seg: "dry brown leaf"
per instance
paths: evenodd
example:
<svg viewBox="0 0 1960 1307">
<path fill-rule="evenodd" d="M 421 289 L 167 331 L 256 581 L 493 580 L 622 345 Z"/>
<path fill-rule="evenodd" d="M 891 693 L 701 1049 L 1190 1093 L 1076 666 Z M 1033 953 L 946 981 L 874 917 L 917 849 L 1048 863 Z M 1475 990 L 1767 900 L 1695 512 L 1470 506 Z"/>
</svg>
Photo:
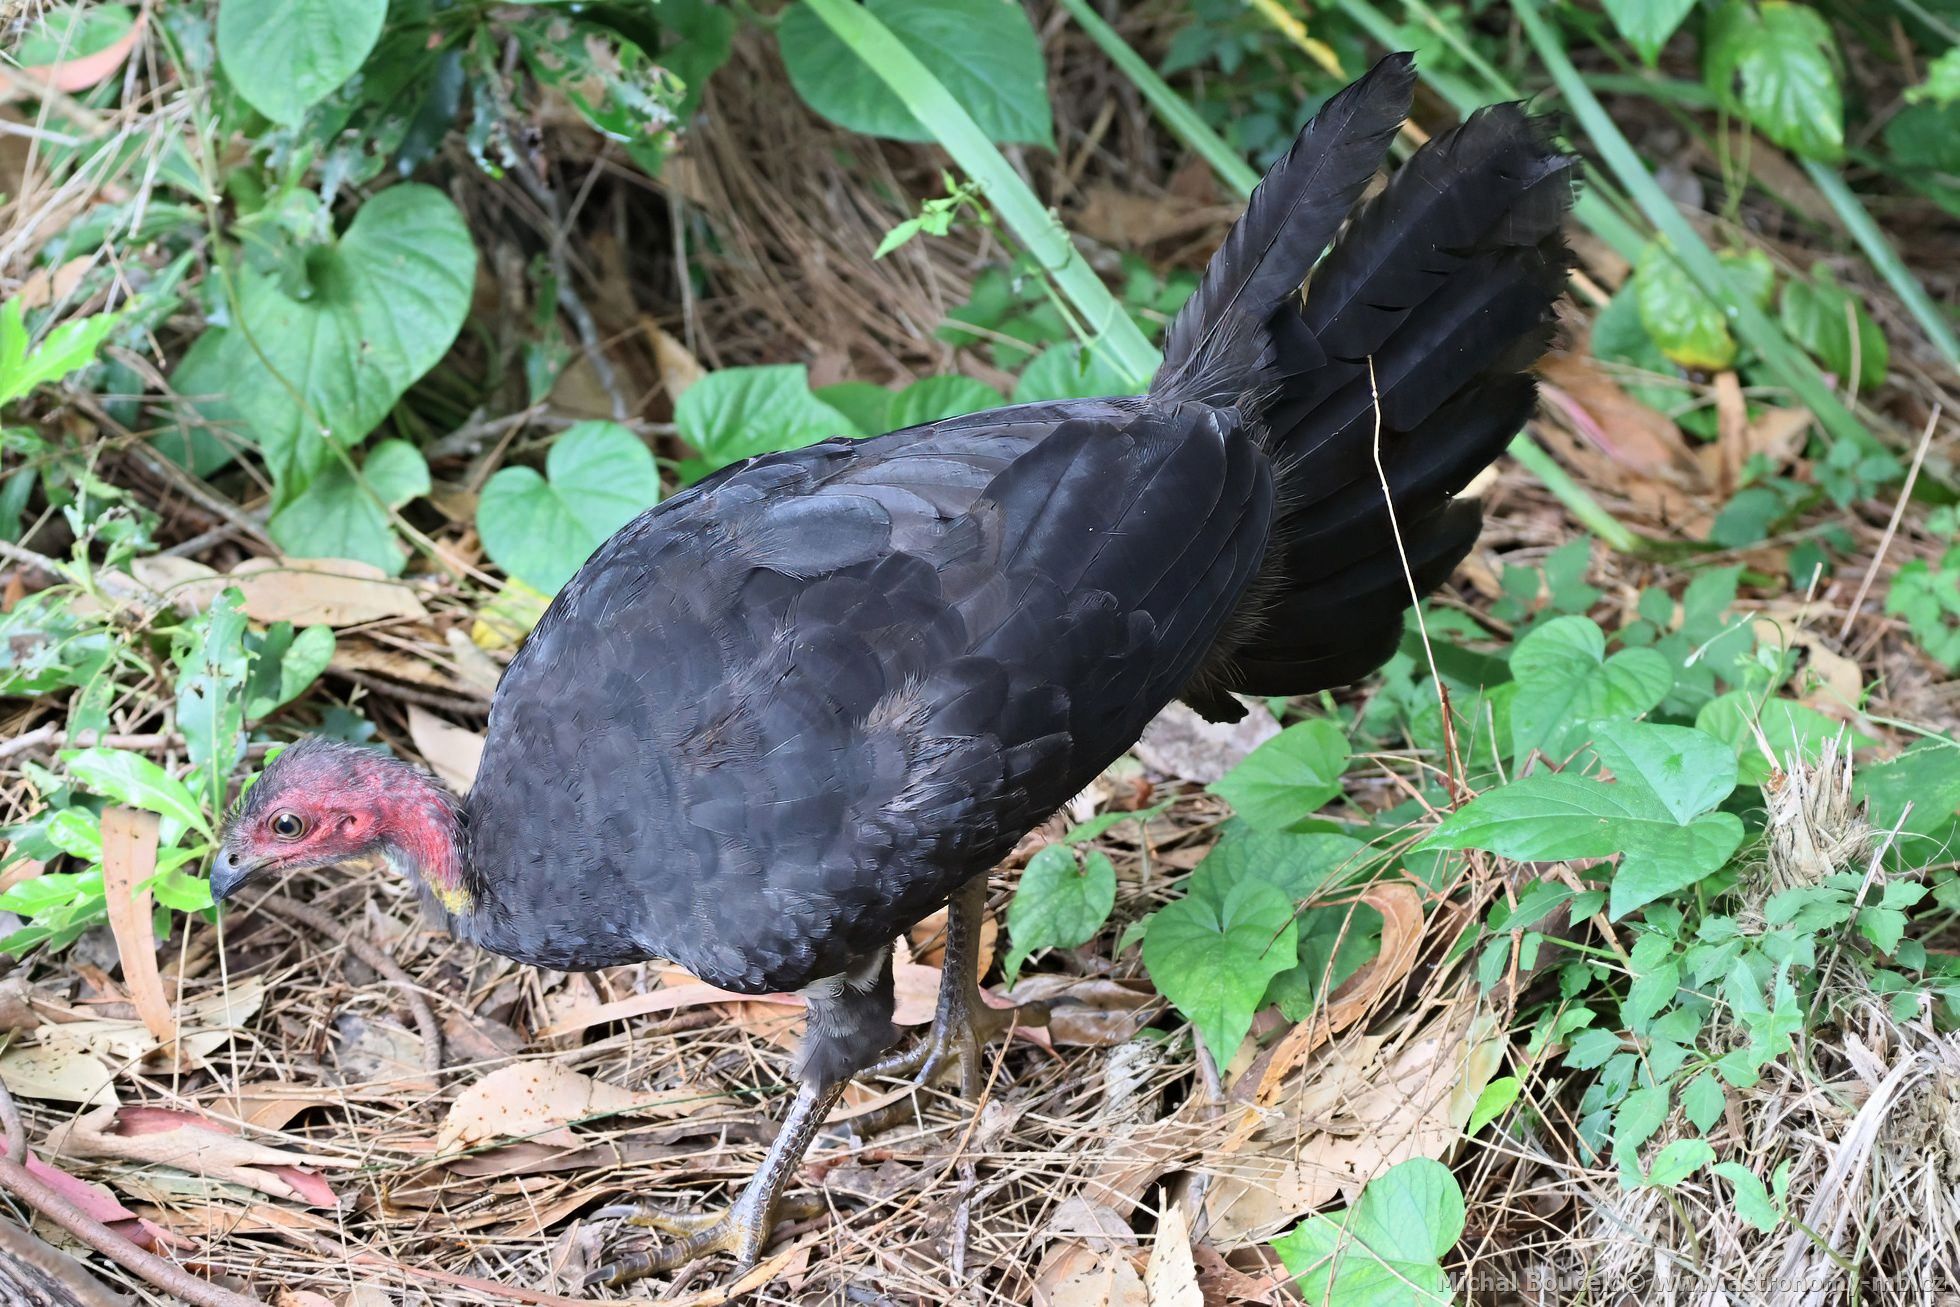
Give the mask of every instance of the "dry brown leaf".
<svg viewBox="0 0 1960 1307">
<path fill-rule="evenodd" d="M 437 1133 L 436 1146 L 440 1154 L 498 1139 L 521 1138 L 576 1144 L 577 1137 L 566 1128 L 571 1122 L 602 1114 L 621 1113 L 664 1119 L 684 1117 L 707 1108 L 728 1105 L 726 1097 L 693 1090 L 637 1092 L 604 1083 L 547 1059 L 504 1066 L 458 1094 Z"/>
<path fill-rule="evenodd" d="M 167 1044 L 176 1038 L 177 1023 L 158 971 L 149 880 L 156 874 L 159 819 L 153 814 L 112 805 L 100 818 L 105 906 L 121 964 L 124 984 L 145 1027 L 160 1044 Z"/>
<path fill-rule="evenodd" d="M 1167 1200 L 1160 1215 L 1150 1258 L 1144 1274 L 1144 1280 L 1149 1307 L 1204 1307 L 1204 1298 L 1199 1286 L 1192 1244 L 1189 1219 L 1181 1202 Z"/>
<path fill-rule="evenodd" d="M 1065 1241 L 1049 1245 L 1036 1278 L 1033 1293 L 1034 1307 L 1152 1307 L 1143 1281 L 1128 1255 L 1116 1249 L 1097 1250 L 1079 1242 Z"/>
<path fill-rule="evenodd" d="M 16 886 L 44 874 L 45 868 L 43 863 L 30 859 L 25 858 L 0 871 L 0 895 Z"/>
<path fill-rule="evenodd" d="M 416 747 L 435 774 L 457 795 L 465 795 L 473 784 L 486 742 L 483 734 L 457 726 L 416 705 L 408 707 L 408 724 L 410 735 Z"/>
<path fill-rule="evenodd" d="M 98 85 L 115 73 L 129 56 L 145 27 L 147 14 L 139 13 L 129 30 L 112 44 L 98 51 L 54 64 L 21 67 L 20 71 L 28 85 L 43 84 L 70 95 Z M 28 88 L 15 81 L 0 82 L 0 103 L 25 93 Z"/>
<path fill-rule="evenodd" d="M 1359 898 L 1383 916 L 1381 944 L 1376 957 L 1353 974 L 1330 995 L 1326 1006 L 1295 1026 L 1270 1051 L 1253 1062 L 1252 1069 L 1263 1067 L 1257 1079 L 1257 1102 L 1270 1104 L 1293 1069 L 1314 1049 L 1364 1015 L 1385 992 L 1408 974 L 1420 949 L 1424 928 L 1421 894 L 1405 880 L 1372 885 Z"/>
<path fill-rule="evenodd" d="M 297 626 L 319 624 L 342 627 L 391 618 L 427 618 L 429 612 L 408 583 L 390 578 L 379 568 L 367 563 L 345 559 L 254 558 L 241 563 L 229 574 L 228 583 L 238 587 L 244 596 L 242 611 L 259 622 L 289 621 Z"/>
<path fill-rule="evenodd" d="M 1197 204 L 1177 195 L 1137 195 L 1103 183 L 1086 188 L 1084 202 L 1074 218 L 1074 228 L 1098 241 L 1132 251 L 1168 239 L 1189 237 L 1231 221 L 1236 215 L 1236 206 Z"/>
<path fill-rule="evenodd" d="M 338 1206 L 338 1199 L 317 1172 L 323 1169 L 359 1167 L 359 1162 L 276 1148 L 247 1141 L 219 1122 L 172 1109 L 106 1107 L 56 1125 L 46 1136 L 45 1149 L 62 1156 L 116 1159 L 172 1168 L 211 1180 L 238 1184 L 275 1197 L 296 1199 L 314 1206 Z"/>
<path fill-rule="evenodd" d="M 368 673 L 452 694 L 462 688 L 453 673 L 427 658 L 359 639 L 342 638 L 336 643 L 330 666 L 337 670 Z"/>
<path fill-rule="evenodd" d="M 112 1070 L 79 1039 L 66 1035 L 66 1027 L 44 1027 L 40 1043 L 13 1046 L 0 1053 L 0 1082 L 14 1095 L 97 1107 L 118 1105 L 120 1101 L 114 1089 Z"/>
<path fill-rule="evenodd" d="M 1677 425 L 1670 418 L 1633 398 L 1589 354 L 1555 353 L 1544 357 L 1537 369 L 1544 382 L 1542 390 L 1550 406 L 1617 465 L 1645 478 L 1694 476 L 1698 467 Z"/>
<path fill-rule="evenodd" d="M 1247 715 L 1236 723 L 1209 723 L 1180 701 L 1173 701 L 1148 725 L 1132 751 L 1142 764 L 1161 775 L 1207 785 L 1220 779 L 1260 745 L 1280 732 L 1280 725 L 1264 704 L 1247 704 Z"/>
<path fill-rule="evenodd" d="M 650 318 L 642 317 L 641 325 L 648 338 L 669 402 L 677 402 L 685 391 L 705 375 L 706 370 L 680 340 L 668 333 Z"/>
</svg>

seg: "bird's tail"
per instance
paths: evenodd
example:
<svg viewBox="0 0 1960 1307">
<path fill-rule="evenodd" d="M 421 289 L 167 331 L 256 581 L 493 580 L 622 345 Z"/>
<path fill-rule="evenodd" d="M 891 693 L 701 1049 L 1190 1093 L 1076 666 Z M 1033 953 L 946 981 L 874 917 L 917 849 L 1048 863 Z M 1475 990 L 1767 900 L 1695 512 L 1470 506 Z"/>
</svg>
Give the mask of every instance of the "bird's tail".
<svg viewBox="0 0 1960 1307">
<path fill-rule="evenodd" d="M 1187 699 L 1208 715 L 1238 715 L 1225 692 L 1304 694 L 1357 679 L 1387 660 L 1399 642 L 1412 579 L 1420 592 L 1440 584 L 1475 542 L 1481 505 L 1452 499 L 1516 434 L 1535 400 L 1528 369 L 1547 345 L 1569 261 L 1560 228 L 1573 199 L 1575 158 L 1553 147 L 1546 127 L 1513 104 L 1488 107 L 1420 148 L 1334 238 L 1409 110 L 1414 62 L 1393 54 L 1329 102 L 1262 182 L 1170 330 L 1165 361 L 1150 392 L 1160 402 L 1235 407 L 1275 462 L 1278 505 L 1262 574 Z"/>
</svg>

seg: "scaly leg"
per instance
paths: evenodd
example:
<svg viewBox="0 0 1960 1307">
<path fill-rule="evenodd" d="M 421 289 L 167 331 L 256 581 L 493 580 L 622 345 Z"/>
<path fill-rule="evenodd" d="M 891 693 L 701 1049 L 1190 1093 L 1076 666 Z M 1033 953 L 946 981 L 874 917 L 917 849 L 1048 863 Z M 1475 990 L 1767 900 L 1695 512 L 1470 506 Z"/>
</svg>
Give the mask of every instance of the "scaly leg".
<svg viewBox="0 0 1960 1307">
<path fill-rule="evenodd" d="M 886 1077 L 913 1076 L 921 1086 L 935 1084 L 956 1071 L 963 1096 L 973 1100 L 979 1096 L 984 1065 L 980 1052 L 984 1044 L 1014 1025 L 1046 1026 L 1050 1012 L 1047 1003 L 1029 1003 L 1006 1009 L 990 1006 L 980 994 L 979 979 L 981 928 L 985 911 L 987 876 L 981 873 L 958 888 L 950 898 L 942 982 L 932 1027 L 919 1045 L 874 1064 L 865 1074 Z"/>
<path fill-rule="evenodd" d="M 774 1224 L 783 1189 L 846 1084 L 841 1081 L 821 1089 L 807 1082 L 801 1086 L 767 1156 L 731 1207 L 717 1215 L 674 1212 L 636 1203 L 600 1209 L 595 1218 L 617 1217 L 675 1236 L 643 1248 L 623 1249 L 586 1278 L 585 1288 L 601 1284 L 614 1286 L 657 1273 L 674 1270 L 704 1256 L 719 1252 L 731 1253 L 742 1270 L 758 1262 Z"/>
</svg>

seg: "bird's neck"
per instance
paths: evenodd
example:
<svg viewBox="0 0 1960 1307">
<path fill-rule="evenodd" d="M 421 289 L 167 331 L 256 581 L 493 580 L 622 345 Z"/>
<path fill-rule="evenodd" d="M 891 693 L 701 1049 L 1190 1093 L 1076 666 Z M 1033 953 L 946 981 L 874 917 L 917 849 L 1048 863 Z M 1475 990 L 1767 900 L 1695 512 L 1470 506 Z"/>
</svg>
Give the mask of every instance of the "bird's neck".
<svg viewBox="0 0 1960 1307">
<path fill-rule="evenodd" d="M 478 879 L 471 874 L 468 861 L 466 823 L 461 805 L 432 783 L 401 797 L 402 819 L 393 823 L 393 830 L 383 849 L 388 862 L 422 892 L 429 907 L 448 919 L 453 926 L 467 921 L 480 908 Z"/>
</svg>

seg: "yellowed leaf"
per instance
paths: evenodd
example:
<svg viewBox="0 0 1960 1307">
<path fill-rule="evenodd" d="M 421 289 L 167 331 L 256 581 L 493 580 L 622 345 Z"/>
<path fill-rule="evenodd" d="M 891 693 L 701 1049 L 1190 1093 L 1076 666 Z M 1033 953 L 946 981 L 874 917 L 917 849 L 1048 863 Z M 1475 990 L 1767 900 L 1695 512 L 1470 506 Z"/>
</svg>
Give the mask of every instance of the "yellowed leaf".
<svg viewBox="0 0 1960 1307">
<path fill-rule="evenodd" d="M 113 805 L 103 812 L 100 822 L 103 856 L 103 876 L 106 910 L 120 959 L 124 983 L 144 1025 L 159 1043 L 168 1043 L 176 1037 L 177 1024 L 159 974 L 153 925 L 152 896 L 147 884 L 156 872 L 159 824 L 156 815 Z"/>
<path fill-rule="evenodd" d="M 417 749 L 438 777 L 457 795 L 465 795 L 473 784 L 485 744 L 485 737 L 480 733 L 457 726 L 416 705 L 408 707 L 408 724 L 411 737 Z"/>
</svg>

